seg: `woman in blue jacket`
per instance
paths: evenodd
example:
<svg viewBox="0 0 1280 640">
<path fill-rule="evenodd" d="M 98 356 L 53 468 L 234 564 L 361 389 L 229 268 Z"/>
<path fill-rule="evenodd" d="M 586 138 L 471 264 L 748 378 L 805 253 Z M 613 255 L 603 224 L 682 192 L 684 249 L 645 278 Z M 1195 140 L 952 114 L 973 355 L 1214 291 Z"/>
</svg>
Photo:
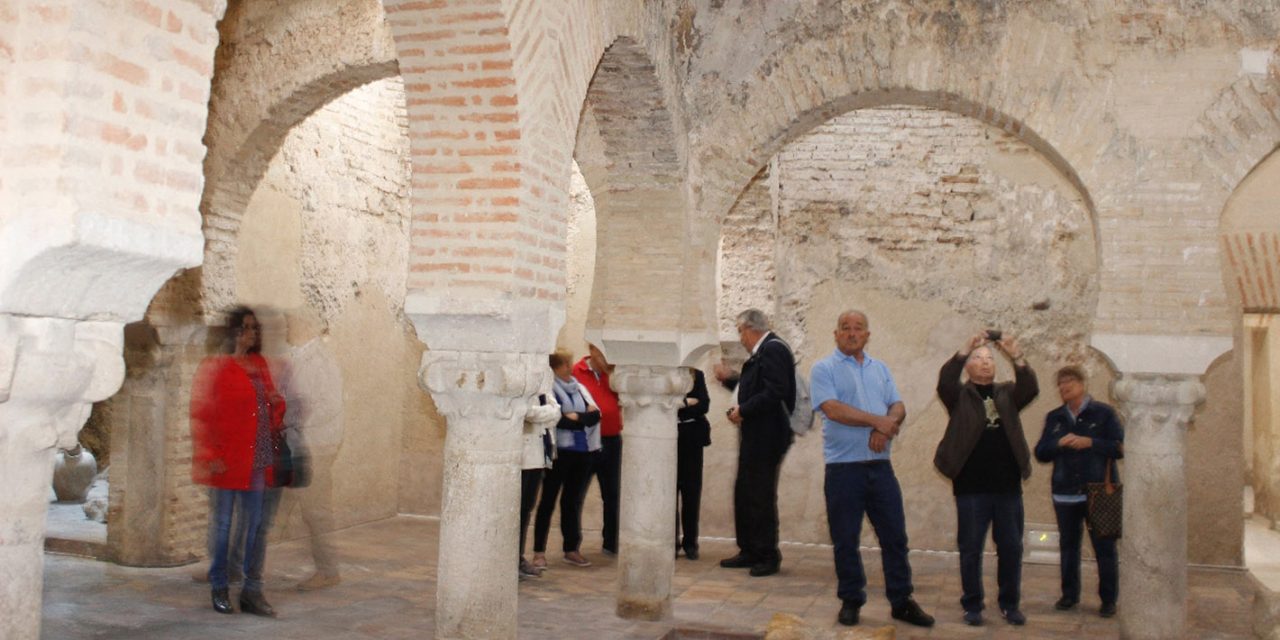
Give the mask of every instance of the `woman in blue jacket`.
<svg viewBox="0 0 1280 640">
<path fill-rule="evenodd" d="M 1082 530 L 1087 510 L 1086 483 L 1103 482 L 1108 462 L 1123 458 L 1123 430 L 1113 407 L 1087 396 L 1084 371 L 1078 366 L 1065 366 L 1056 373 L 1057 386 L 1064 404 L 1047 414 L 1043 433 L 1035 449 L 1035 457 L 1042 462 L 1053 463 L 1051 491 L 1059 529 L 1062 596 L 1054 606 L 1060 610 L 1072 609 L 1079 601 Z M 1103 618 L 1115 615 L 1118 593 L 1118 562 L 1116 538 L 1098 538 L 1091 530 L 1090 537 L 1098 565 L 1101 606 L 1099 612 Z M 1119 484 L 1118 466 L 1112 463 L 1111 480 Z"/>
</svg>

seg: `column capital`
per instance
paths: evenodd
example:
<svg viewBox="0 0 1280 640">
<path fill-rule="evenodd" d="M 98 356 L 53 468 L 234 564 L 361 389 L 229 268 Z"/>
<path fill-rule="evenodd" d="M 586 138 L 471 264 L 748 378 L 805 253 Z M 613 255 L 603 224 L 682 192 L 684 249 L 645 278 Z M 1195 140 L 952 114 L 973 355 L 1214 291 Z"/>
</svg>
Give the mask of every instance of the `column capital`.
<svg viewBox="0 0 1280 640">
<path fill-rule="evenodd" d="M 524 414 L 529 399 L 548 386 L 550 371 L 546 354 L 534 353 L 505 353 L 466 351 L 429 351 L 424 353 L 419 371 L 419 381 L 422 388 L 431 394 L 441 414 L 450 419 L 477 417 L 511 419 Z"/>
<path fill-rule="evenodd" d="M 1113 393 L 1133 419 L 1150 418 L 1160 422 L 1173 421 L 1183 426 L 1189 422 L 1197 406 L 1205 399 L 1206 393 L 1205 387 L 1199 375 L 1142 373 L 1138 374 L 1124 374 L 1113 384 Z"/>
<path fill-rule="evenodd" d="M 121 323 L 80 321 L 57 318 L 23 317 L 0 314 L 0 403 L 23 406 L 22 415 L 29 419 L 30 425 L 5 425 L 12 427 L 33 426 L 52 427 L 57 446 L 68 448 L 75 445 L 78 432 L 87 418 L 90 404 L 107 398 L 118 390 L 124 378 L 125 370 L 122 356 L 123 336 Z"/>
<path fill-rule="evenodd" d="M 619 402 L 622 407 L 645 407 L 653 405 L 669 410 L 677 409 L 692 386 L 693 381 L 692 376 L 686 369 L 679 367 L 635 365 L 618 365 L 610 378 L 613 388 L 619 395 Z"/>
</svg>

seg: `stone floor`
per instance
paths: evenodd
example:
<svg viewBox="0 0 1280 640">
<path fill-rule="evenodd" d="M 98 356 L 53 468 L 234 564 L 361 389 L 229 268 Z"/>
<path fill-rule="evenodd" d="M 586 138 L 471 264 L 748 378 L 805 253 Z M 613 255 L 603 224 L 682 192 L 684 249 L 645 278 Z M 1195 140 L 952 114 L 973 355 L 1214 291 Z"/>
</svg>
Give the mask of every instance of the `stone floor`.
<svg viewBox="0 0 1280 640">
<path fill-rule="evenodd" d="M 266 593 L 281 615 L 276 620 L 243 615 L 223 616 L 210 610 L 207 586 L 192 581 L 193 567 L 170 569 L 134 569 L 82 558 L 49 554 L 46 558 L 43 635 L 47 639 L 94 638 L 272 638 L 432 638 L 438 525 L 435 519 L 400 517 L 351 528 L 338 534 L 345 582 L 334 588 L 318 592 L 300 593 L 292 587 L 310 571 L 305 541 L 282 542 L 270 550 Z M 520 583 L 520 637 L 533 639 L 612 638 L 657 639 L 674 627 L 730 631 L 761 631 L 774 612 L 790 612 L 824 628 L 833 628 L 838 608 L 829 546 L 785 545 L 783 573 L 769 578 L 750 578 L 745 571 L 720 569 L 716 561 L 736 550 L 729 540 L 704 540 L 700 561 L 678 560 L 674 588 L 673 620 L 665 623 L 622 621 L 613 614 L 617 559 L 602 556 L 594 546 L 599 533 L 589 534 L 585 553 L 596 564 L 583 570 L 561 563 L 554 553 L 551 568 L 542 578 Z M 1024 568 L 1024 611 L 1030 620 L 1025 628 L 1010 627 L 997 619 L 978 629 L 961 624 L 956 557 L 948 554 L 913 553 L 917 600 L 939 619 L 932 631 L 899 625 L 898 638 L 1118 638 L 1118 621 L 1098 618 L 1093 597 L 1075 612 L 1057 612 L 1051 607 L 1057 595 L 1057 567 L 1031 564 Z M 1190 575 L 1190 638 L 1247 638 L 1251 593 L 1247 573 L 1193 568 Z M 864 625 L 891 625 L 877 554 L 866 552 L 872 598 L 862 612 Z M 987 569 L 989 601 L 994 591 L 994 558 Z M 1096 586 L 1096 573 L 1085 568 L 1086 591 Z M 549 548 L 559 548 L 554 535 Z"/>
</svg>

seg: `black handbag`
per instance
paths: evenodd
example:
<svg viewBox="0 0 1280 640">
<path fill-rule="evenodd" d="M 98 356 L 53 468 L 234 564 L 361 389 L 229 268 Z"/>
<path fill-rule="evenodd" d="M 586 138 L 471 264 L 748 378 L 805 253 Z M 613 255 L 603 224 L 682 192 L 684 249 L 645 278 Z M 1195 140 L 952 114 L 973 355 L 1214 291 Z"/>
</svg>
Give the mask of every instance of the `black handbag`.
<svg viewBox="0 0 1280 640">
<path fill-rule="evenodd" d="M 1108 459 L 1103 483 L 1090 483 L 1086 485 L 1087 497 L 1087 507 L 1086 522 L 1090 531 L 1099 538 L 1108 539 L 1120 538 L 1122 534 L 1122 521 L 1123 485 L 1111 482 L 1114 459 Z"/>
<path fill-rule="evenodd" d="M 309 460 L 301 446 L 298 451 L 294 451 L 288 443 L 287 430 L 281 430 L 272 433 L 272 439 L 274 456 L 273 467 L 273 486 L 300 488 L 309 486 L 311 478 Z"/>
</svg>

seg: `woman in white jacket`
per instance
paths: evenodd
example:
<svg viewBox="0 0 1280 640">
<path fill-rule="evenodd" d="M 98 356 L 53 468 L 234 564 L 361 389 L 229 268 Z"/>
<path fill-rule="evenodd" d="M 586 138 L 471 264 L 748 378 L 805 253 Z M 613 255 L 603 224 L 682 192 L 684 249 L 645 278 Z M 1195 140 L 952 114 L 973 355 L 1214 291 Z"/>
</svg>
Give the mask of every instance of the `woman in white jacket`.
<svg viewBox="0 0 1280 640">
<path fill-rule="evenodd" d="M 526 536 L 529 519 L 536 502 L 544 470 L 552 468 L 555 450 L 552 429 L 561 417 L 560 407 L 552 394 L 543 393 L 538 396 L 534 404 L 529 407 L 524 418 L 522 463 L 519 559 L 519 575 L 521 579 L 540 575 L 540 569 L 534 567 L 524 556 Z"/>
</svg>

